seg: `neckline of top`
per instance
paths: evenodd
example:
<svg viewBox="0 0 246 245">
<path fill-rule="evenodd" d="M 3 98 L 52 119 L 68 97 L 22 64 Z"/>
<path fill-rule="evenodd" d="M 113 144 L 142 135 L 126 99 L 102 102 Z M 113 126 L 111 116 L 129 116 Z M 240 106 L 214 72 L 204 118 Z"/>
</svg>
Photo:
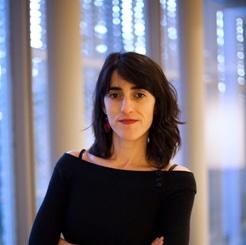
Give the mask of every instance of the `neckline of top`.
<svg viewBox="0 0 246 245">
<path fill-rule="evenodd" d="M 86 160 L 80 158 L 66 152 L 65 155 L 69 156 L 69 157 L 77 160 L 78 161 L 86 163 L 86 164 L 91 166 L 94 167 L 111 171 L 129 173 L 144 173 L 148 174 L 159 173 L 177 173 L 182 174 L 186 173 L 194 175 L 193 174 L 193 173 L 188 171 L 180 170 L 176 171 L 158 170 L 160 169 L 150 170 L 136 170 L 124 169 L 109 167 L 104 165 L 100 165 Z"/>
</svg>

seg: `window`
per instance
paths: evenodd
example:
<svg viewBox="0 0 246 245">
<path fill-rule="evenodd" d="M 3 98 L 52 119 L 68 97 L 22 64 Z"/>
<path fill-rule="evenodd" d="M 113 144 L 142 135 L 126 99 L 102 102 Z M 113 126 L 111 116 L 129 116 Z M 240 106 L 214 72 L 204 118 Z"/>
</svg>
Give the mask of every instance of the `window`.
<svg viewBox="0 0 246 245">
<path fill-rule="evenodd" d="M 178 45 L 178 8 L 176 0 L 160 0 L 161 20 L 160 26 L 161 30 L 161 43 L 166 45 L 161 45 L 161 50 L 162 66 L 164 67 L 165 73 L 170 80 L 174 82 L 179 80 L 179 62 L 178 58 L 179 54 L 178 55 L 179 50 Z"/>
<path fill-rule="evenodd" d="M 11 80 L 9 76 L 9 55 L 8 46 L 9 40 L 8 17 L 8 1 L 0 0 L 0 244 L 15 244 L 15 216 L 14 201 L 13 168 L 13 155 L 12 151 L 13 147 L 12 136 L 11 103 Z"/>
<path fill-rule="evenodd" d="M 111 52 L 128 51 L 134 51 L 145 54 L 146 50 L 145 11 L 144 10 L 145 5 L 144 0 L 126 0 L 115 0 L 111 1 L 95 0 L 93 1 L 81 0 L 81 28 L 82 50 L 83 68 L 85 99 L 85 125 L 90 126 L 92 122 L 91 120 L 92 96 L 99 71 L 106 56 Z M 89 136 L 85 137 L 87 146 L 90 146 L 93 140 L 91 131 L 87 130 Z"/>
<path fill-rule="evenodd" d="M 207 0 L 205 6 L 205 21 L 206 65 L 206 79 L 205 84 L 207 92 L 206 97 L 207 106 L 206 111 L 207 120 L 206 124 L 208 168 L 209 174 L 209 190 L 210 200 L 209 204 L 210 212 L 210 244 L 222 244 L 237 245 L 246 243 L 246 211 L 245 207 L 246 195 L 246 188 L 243 182 L 246 176 L 245 135 L 246 131 L 245 114 L 246 109 L 245 92 L 245 54 L 246 42 L 245 38 L 246 28 L 246 8 L 241 6 L 236 2 L 229 1 L 220 4 L 210 0 Z"/>
<path fill-rule="evenodd" d="M 51 172 L 50 168 L 49 149 L 49 145 L 48 110 L 48 95 L 47 62 L 47 51 L 46 28 L 46 7 L 45 0 L 30 0 L 30 35 L 32 55 L 32 84 L 33 106 L 34 137 L 35 147 L 35 170 L 36 176 L 35 180 L 36 184 L 36 207 L 38 208 L 42 201 L 49 181 Z"/>
<path fill-rule="evenodd" d="M 246 186 L 243 184 L 246 177 L 246 158 L 245 147 L 246 142 L 245 138 L 246 132 L 245 114 L 246 108 L 245 82 L 246 78 L 245 74 L 246 64 L 245 54 L 246 46 L 246 8 L 245 4 L 239 4 L 243 1 L 224 1 L 204 0 L 204 17 L 205 69 L 206 111 L 206 149 L 208 172 L 209 198 L 209 214 L 210 244 L 231 245 L 246 244 Z M 178 1 L 174 0 L 160 0 L 161 12 L 161 39 L 162 64 L 169 80 L 173 82 L 178 92 L 179 98 L 183 99 L 180 83 L 179 73 L 178 16 L 177 12 L 178 6 Z M 180 156 L 182 159 L 182 150 Z"/>
<path fill-rule="evenodd" d="M 184 93 L 183 95 L 182 90 L 179 72 L 179 47 L 178 43 L 179 41 L 178 36 L 179 38 L 178 27 L 178 5 L 176 0 L 160 0 L 160 8 L 161 16 L 160 20 L 161 36 L 161 62 L 164 72 L 168 79 L 175 87 L 177 91 L 178 97 L 178 103 L 181 110 L 181 121 L 185 121 L 184 117 L 184 113 L 183 106 L 185 98 Z M 184 158 L 184 144 L 182 144 L 180 149 L 175 157 L 175 162 L 185 163 Z M 185 128 L 183 124 L 179 127 L 181 135 L 182 142 L 185 142 Z"/>
</svg>

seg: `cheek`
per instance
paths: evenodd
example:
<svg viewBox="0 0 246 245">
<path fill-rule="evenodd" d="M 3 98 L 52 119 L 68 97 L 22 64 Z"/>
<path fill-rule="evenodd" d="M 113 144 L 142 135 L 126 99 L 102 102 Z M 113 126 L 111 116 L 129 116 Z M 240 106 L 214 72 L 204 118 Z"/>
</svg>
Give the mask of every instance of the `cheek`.
<svg viewBox="0 0 246 245">
<path fill-rule="evenodd" d="M 104 110 L 106 114 L 108 114 L 110 110 L 111 105 L 110 101 L 106 98 L 104 98 Z"/>
<path fill-rule="evenodd" d="M 154 116 L 153 113 L 149 113 L 148 118 L 148 122 L 151 127 L 153 120 Z"/>
<path fill-rule="evenodd" d="M 108 100 L 104 100 L 104 104 L 105 112 L 108 116 L 108 117 L 112 117 L 116 112 L 117 114 L 117 107 L 116 103 L 112 102 L 114 101 Z"/>
<path fill-rule="evenodd" d="M 147 121 L 150 127 L 152 125 L 154 118 L 154 106 L 153 106 L 149 108 L 148 107 L 147 115 L 146 113 L 147 119 Z"/>
<path fill-rule="evenodd" d="M 155 103 L 154 102 L 149 104 L 147 104 L 149 105 L 145 107 L 146 109 L 146 111 L 150 120 L 152 120 L 154 116 L 155 110 Z"/>
</svg>

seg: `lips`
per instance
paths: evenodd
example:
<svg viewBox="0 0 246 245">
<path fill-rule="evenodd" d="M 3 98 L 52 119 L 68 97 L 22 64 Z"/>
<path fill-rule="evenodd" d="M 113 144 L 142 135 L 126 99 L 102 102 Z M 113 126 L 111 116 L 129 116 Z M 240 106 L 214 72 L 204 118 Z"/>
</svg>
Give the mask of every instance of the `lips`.
<svg viewBox="0 0 246 245">
<path fill-rule="evenodd" d="M 127 125 L 136 123 L 138 120 L 132 119 L 122 119 L 118 121 L 121 123 Z"/>
</svg>

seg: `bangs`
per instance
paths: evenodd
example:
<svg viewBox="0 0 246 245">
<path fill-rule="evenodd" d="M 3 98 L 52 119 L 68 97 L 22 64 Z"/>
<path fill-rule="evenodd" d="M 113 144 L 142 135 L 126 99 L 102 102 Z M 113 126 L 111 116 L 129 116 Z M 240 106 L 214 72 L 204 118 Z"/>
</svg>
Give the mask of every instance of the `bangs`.
<svg viewBox="0 0 246 245">
<path fill-rule="evenodd" d="M 98 84 L 100 93 L 101 102 L 103 102 L 103 99 L 110 89 L 111 83 L 112 75 L 114 71 L 118 73 L 123 79 L 136 86 L 137 88 L 146 90 L 153 95 L 156 99 L 160 97 L 161 83 L 159 80 L 162 75 L 162 73 L 160 77 L 160 69 L 158 69 L 152 61 L 145 57 L 141 55 L 137 55 L 133 53 L 119 54 L 116 53 L 108 57 L 101 72 L 99 81 L 101 82 Z"/>
<path fill-rule="evenodd" d="M 156 94 L 154 88 L 154 84 L 155 84 L 150 77 L 143 72 L 139 70 L 137 71 L 129 67 L 121 66 L 119 66 L 119 68 L 115 70 L 123 79 L 136 86 L 137 88 L 146 90 L 152 94 L 155 97 Z"/>
</svg>

